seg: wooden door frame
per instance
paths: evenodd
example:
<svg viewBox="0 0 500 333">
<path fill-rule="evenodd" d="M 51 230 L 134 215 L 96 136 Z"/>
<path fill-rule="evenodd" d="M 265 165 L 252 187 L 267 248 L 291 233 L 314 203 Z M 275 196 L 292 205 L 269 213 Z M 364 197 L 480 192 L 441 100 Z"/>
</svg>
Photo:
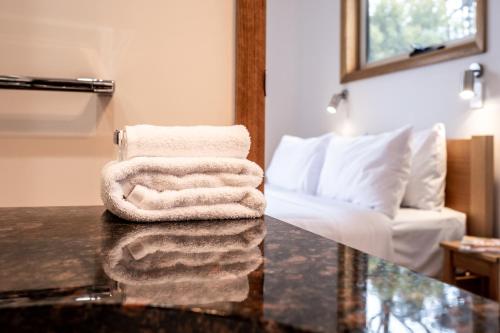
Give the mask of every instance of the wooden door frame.
<svg viewBox="0 0 500 333">
<path fill-rule="evenodd" d="M 236 64 L 235 87 L 235 123 L 244 125 L 248 128 L 252 141 L 250 153 L 248 158 L 264 168 L 265 158 L 265 98 L 266 28 L 266 0 L 236 0 Z"/>
</svg>

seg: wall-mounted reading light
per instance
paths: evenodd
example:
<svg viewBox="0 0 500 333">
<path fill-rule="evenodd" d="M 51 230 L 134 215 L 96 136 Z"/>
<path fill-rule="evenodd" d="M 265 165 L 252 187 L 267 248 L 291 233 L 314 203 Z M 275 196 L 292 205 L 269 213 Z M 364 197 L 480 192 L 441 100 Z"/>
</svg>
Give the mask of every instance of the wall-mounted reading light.
<svg viewBox="0 0 500 333">
<path fill-rule="evenodd" d="M 478 63 L 472 63 L 469 67 L 464 73 L 460 95 L 461 99 L 470 100 L 470 106 L 473 108 L 481 108 L 483 105 L 483 100 L 482 83 L 479 79 L 483 74 L 483 66 Z"/>
<path fill-rule="evenodd" d="M 326 110 L 330 113 L 335 114 L 337 111 L 338 107 L 342 101 L 343 100 L 347 99 L 348 95 L 348 91 L 345 89 L 338 93 L 333 95 L 328 106 Z"/>
</svg>

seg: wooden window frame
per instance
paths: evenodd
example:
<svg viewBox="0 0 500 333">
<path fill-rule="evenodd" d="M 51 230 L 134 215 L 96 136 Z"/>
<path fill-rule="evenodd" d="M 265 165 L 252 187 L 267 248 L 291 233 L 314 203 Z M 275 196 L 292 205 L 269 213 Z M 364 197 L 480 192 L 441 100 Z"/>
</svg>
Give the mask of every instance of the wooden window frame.
<svg viewBox="0 0 500 333">
<path fill-rule="evenodd" d="M 476 25 L 476 35 L 473 40 L 458 44 L 449 46 L 444 49 L 422 54 L 414 57 L 396 60 L 379 64 L 374 64 L 367 67 L 362 67 L 361 56 L 361 39 L 362 0 L 341 0 L 341 37 L 340 58 L 341 62 L 340 67 L 340 82 L 344 83 L 398 71 L 427 65 L 449 60 L 486 52 L 487 8 L 487 0 L 477 0 Z"/>
</svg>

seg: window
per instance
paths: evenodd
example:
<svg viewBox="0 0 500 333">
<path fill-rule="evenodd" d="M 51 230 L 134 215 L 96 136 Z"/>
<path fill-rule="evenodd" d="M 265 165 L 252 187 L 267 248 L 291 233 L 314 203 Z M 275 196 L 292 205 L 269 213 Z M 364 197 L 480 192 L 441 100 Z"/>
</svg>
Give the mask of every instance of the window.
<svg viewBox="0 0 500 333">
<path fill-rule="evenodd" d="M 475 24 L 476 10 L 476 1 L 472 0 L 377 0 L 365 0 L 365 18 L 367 23 L 366 36 L 366 64 L 402 55 L 407 55 L 416 50 L 434 46 L 444 46 L 448 43 L 474 37 L 476 30 Z"/>
<path fill-rule="evenodd" d="M 372 76 L 469 55 L 485 51 L 485 24 L 486 0 L 342 0 L 342 45 L 341 49 L 342 69 L 341 81 L 345 82 Z"/>
</svg>

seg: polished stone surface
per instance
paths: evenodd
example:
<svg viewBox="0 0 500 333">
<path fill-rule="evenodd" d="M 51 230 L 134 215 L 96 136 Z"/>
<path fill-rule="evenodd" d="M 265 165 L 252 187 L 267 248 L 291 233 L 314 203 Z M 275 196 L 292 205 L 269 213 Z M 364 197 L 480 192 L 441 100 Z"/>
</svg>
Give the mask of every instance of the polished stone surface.
<svg viewBox="0 0 500 333">
<path fill-rule="evenodd" d="M 259 220 L 204 222 L 191 222 L 183 224 L 130 224 L 106 213 L 102 207 L 62 207 L 58 208 L 0 208 L 0 326 L 4 332 L 38 331 L 111 332 L 161 331 L 168 332 L 346 332 L 499 332 L 499 303 L 485 299 L 326 239 L 269 217 Z"/>
</svg>

